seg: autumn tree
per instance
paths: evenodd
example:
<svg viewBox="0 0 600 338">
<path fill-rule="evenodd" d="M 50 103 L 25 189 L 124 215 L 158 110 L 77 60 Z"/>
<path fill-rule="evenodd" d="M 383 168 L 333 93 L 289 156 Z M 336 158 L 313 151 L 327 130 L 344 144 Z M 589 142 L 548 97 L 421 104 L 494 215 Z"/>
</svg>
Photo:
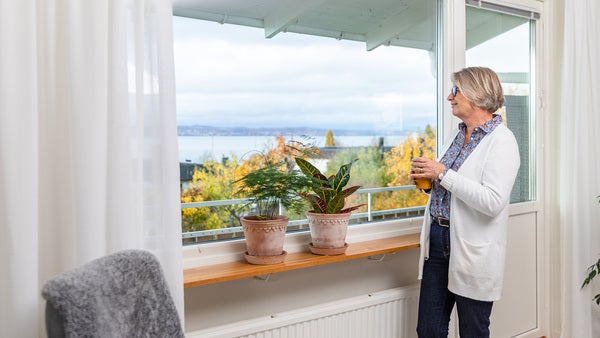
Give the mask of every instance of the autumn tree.
<svg viewBox="0 0 600 338">
<path fill-rule="evenodd" d="M 286 141 L 284 137 L 280 135 L 275 137 L 276 143 L 274 147 L 265 149 L 264 151 L 253 154 L 239 165 L 235 172 L 235 177 L 240 178 L 253 171 L 266 166 L 280 165 L 282 171 L 289 172 L 296 167 L 294 157 L 298 156 L 304 158 L 318 156 L 319 150 L 312 140 L 307 138 L 299 140 L 293 139 Z"/>
<path fill-rule="evenodd" d="M 262 167 L 278 164 L 282 171 L 288 172 L 294 169 L 295 165 L 294 157 L 298 156 L 305 158 L 318 155 L 318 150 L 309 138 L 286 141 L 281 135 L 275 138 L 276 144 L 272 146 L 266 146 L 264 151 L 252 155 L 243 162 L 239 162 L 234 155 L 231 160 L 227 159 L 221 162 L 207 161 L 200 166 L 195 168 L 192 181 L 189 187 L 181 191 L 181 203 L 187 203 L 207 201 L 225 200 L 244 196 L 234 196 L 236 189 L 234 182 L 248 173 Z M 235 205 L 182 209 L 182 231 L 186 232 L 215 229 L 239 226 L 239 218 L 243 211 L 243 207 Z"/>
<path fill-rule="evenodd" d="M 390 152 L 385 155 L 385 166 L 389 179 L 388 186 L 404 186 L 414 184 L 410 176 L 410 170 L 412 158 L 419 157 L 436 158 L 436 133 L 428 124 L 423 133 L 416 133 L 412 135 L 400 144 L 392 148 Z M 427 195 L 418 190 L 407 190 L 403 191 L 397 191 L 390 193 L 384 198 L 377 198 L 374 206 L 377 210 L 398 208 L 425 205 L 428 199 Z"/>
<path fill-rule="evenodd" d="M 333 134 L 332 130 L 328 130 L 326 136 L 325 143 L 325 147 L 332 147 L 336 146 L 336 143 Z"/>
<path fill-rule="evenodd" d="M 237 167 L 237 159 L 234 155 L 231 160 L 226 159 L 221 162 L 209 161 L 205 162 L 200 166 L 195 168 L 192 180 L 189 187 L 181 191 L 181 203 L 187 203 L 230 199 L 232 192 L 232 182 L 234 178 L 235 170 Z M 213 207 L 191 208 L 182 208 L 182 231 L 186 232 L 223 228 L 234 226 L 235 219 L 234 216 L 237 212 L 238 207 L 234 206 L 217 206 Z"/>
<path fill-rule="evenodd" d="M 292 139 L 287 141 L 281 136 L 276 136 L 274 146 L 267 146 L 264 151 L 255 153 L 243 161 L 238 162 L 236 157 L 221 162 L 207 161 L 195 170 L 190 187 L 181 191 L 181 202 L 185 203 L 231 199 L 241 197 L 232 195 L 237 190 L 233 183 L 247 173 L 267 165 L 279 165 L 281 170 L 288 172 L 295 169 L 294 157 L 298 156 L 303 158 L 316 157 L 319 151 L 310 140 L 297 141 Z M 340 165 L 358 159 L 352 168 L 351 183 L 360 185 L 364 188 L 392 186 L 404 186 L 414 184 L 410 178 L 410 165 L 413 157 L 420 156 L 435 158 L 436 132 L 428 125 L 422 133 L 415 133 L 385 154 L 382 149 L 374 146 L 349 148 L 339 152 L 327 164 L 326 176 L 334 173 Z M 239 226 L 239 218 L 243 210 L 239 205 L 182 209 L 182 231 L 186 232 Z M 417 189 L 372 194 L 373 210 L 386 210 L 425 205 L 428 197 Z M 287 215 L 295 220 L 303 215 Z M 355 193 L 355 199 L 366 198 Z"/>
</svg>

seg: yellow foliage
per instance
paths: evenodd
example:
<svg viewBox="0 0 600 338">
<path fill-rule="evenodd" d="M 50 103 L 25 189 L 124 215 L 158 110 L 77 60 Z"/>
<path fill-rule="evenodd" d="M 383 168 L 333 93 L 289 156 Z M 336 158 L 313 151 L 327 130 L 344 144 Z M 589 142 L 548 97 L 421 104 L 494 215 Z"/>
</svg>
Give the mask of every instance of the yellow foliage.
<svg viewBox="0 0 600 338">
<path fill-rule="evenodd" d="M 300 157 L 304 158 L 318 154 L 319 150 L 311 144 L 307 144 L 294 140 L 286 141 L 282 135 L 276 136 L 276 146 L 261 153 L 254 154 L 240 164 L 235 170 L 235 180 L 243 177 L 249 173 L 261 168 L 272 165 L 279 165 L 281 170 L 284 171 L 289 172 L 295 168 L 295 157 Z M 234 188 L 233 192 L 239 190 Z"/>
<path fill-rule="evenodd" d="M 337 144 L 335 144 L 335 140 L 333 134 L 334 133 L 330 130 L 328 130 L 326 135 L 325 146 L 328 147 L 333 147 Z"/>
<path fill-rule="evenodd" d="M 251 172 L 268 165 L 279 165 L 282 171 L 289 171 L 295 168 L 294 157 L 306 158 L 318 154 L 318 149 L 310 144 L 305 144 L 292 140 L 286 142 L 283 136 L 277 136 L 275 145 L 261 153 L 254 154 L 243 161 L 239 163 L 236 157 L 222 163 L 211 161 L 203 163 L 201 168 L 196 168 L 189 188 L 183 190 L 181 194 L 181 202 L 185 203 L 229 199 L 243 196 L 232 196 L 238 190 L 231 183 Z M 354 175 L 356 180 L 364 179 L 379 168 L 382 172 L 375 176 L 383 178 L 383 184 L 390 186 L 404 186 L 414 184 L 410 178 L 410 165 L 413 157 L 421 156 L 436 159 L 436 132 L 428 125 L 422 133 L 414 134 L 384 154 L 382 162 L 373 162 L 368 152 L 363 153 L 358 152 L 366 169 L 361 171 L 357 165 Z M 238 206 L 210 207 L 182 209 L 183 232 L 238 226 L 236 218 L 239 213 Z M 396 209 L 424 205 L 427 201 L 428 196 L 417 190 L 404 190 L 374 194 L 372 201 L 374 210 Z M 371 162 L 375 163 L 369 166 Z"/>
<path fill-rule="evenodd" d="M 415 134 L 411 137 L 407 138 L 404 142 L 394 147 L 385 155 L 385 166 L 391 179 L 387 186 L 401 186 L 414 184 L 410 176 L 410 170 L 412 158 L 419 157 L 436 158 L 436 133 L 428 125 L 423 133 Z M 407 191 L 398 191 L 386 194 L 383 194 L 374 200 L 374 209 L 378 210 L 419 206 L 426 204 L 428 196 L 418 190 L 409 190 Z"/>
<path fill-rule="evenodd" d="M 234 156 L 233 159 L 221 162 L 208 161 L 202 164 L 201 168 L 196 167 L 194 171 L 192 181 L 189 187 L 182 190 L 180 199 L 182 203 L 186 203 L 227 199 L 231 198 L 232 190 L 231 184 L 237 164 L 237 160 Z M 188 208 L 182 209 L 182 232 L 224 228 L 231 226 L 229 217 L 232 207 L 213 207 L 202 207 L 200 208 Z"/>
</svg>

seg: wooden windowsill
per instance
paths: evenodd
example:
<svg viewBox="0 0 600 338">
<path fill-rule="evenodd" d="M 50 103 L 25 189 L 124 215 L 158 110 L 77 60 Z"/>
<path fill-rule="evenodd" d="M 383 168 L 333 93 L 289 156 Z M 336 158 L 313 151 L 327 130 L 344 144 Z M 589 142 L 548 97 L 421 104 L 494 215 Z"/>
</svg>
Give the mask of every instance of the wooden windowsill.
<svg viewBox="0 0 600 338">
<path fill-rule="evenodd" d="M 280 272 L 345 261 L 377 255 L 386 254 L 419 247 L 419 241 L 420 233 L 355 243 L 350 243 L 344 255 L 326 256 L 315 255 L 309 252 L 305 252 L 291 253 L 287 255 L 286 260 L 282 263 L 270 265 L 254 265 L 241 261 L 199 267 L 184 270 L 184 288 L 229 281 Z"/>
</svg>

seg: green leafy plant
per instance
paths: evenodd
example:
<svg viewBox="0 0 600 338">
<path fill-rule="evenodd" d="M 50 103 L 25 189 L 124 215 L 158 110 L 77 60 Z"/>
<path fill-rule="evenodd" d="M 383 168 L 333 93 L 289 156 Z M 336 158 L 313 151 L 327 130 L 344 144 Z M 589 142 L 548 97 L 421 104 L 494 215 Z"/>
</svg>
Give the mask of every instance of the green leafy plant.
<svg viewBox="0 0 600 338">
<path fill-rule="evenodd" d="M 307 190 L 312 181 L 295 168 L 294 158 L 311 157 L 318 153 L 318 149 L 308 138 L 306 142 L 292 139 L 284 143 L 281 138 L 280 153 L 276 154 L 267 153 L 261 158 L 262 166 L 249 172 L 233 182 L 236 187 L 234 195 L 249 199 L 245 206 L 253 209 L 252 214 L 261 219 L 274 219 L 281 213 L 280 206 L 297 214 L 301 214 L 306 207 L 305 203 L 300 197 L 300 193 Z"/>
<path fill-rule="evenodd" d="M 285 208 L 297 211 L 305 207 L 303 202 L 299 197 L 298 191 L 303 191 L 310 182 L 296 170 L 289 172 L 282 171 L 280 166 L 276 165 L 269 165 L 249 173 L 233 183 L 238 184 L 238 189 L 235 194 L 249 199 L 246 205 L 254 208 L 254 214 L 260 219 L 273 219 L 280 214 L 280 205 Z"/>
<path fill-rule="evenodd" d="M 362 204 L 349 207 L 345 207 L 346 198 L 358 190 L 361 186 L 357 185 L 346 187 L 350 179 L 350 172 L 352 165 L 356 159 L 346 164 L 341 165 L 337 173 L 327 178 L 319 169 L 303 158 L 296 157 L 295 161 L 298 166 L 304 175 L 312 180 L 308 186 L 312 193 L 306 191 L 302 189 L 297 191 L 299 196 L 310 203 L 313 208 L 313 212 L 326 214 L 349 213 L 366 204 Z"/>
<path fill-rule="evenodd" d="M 585 279 L 581 287 L 582 289 L 586 286 L 591 283 L 591 282 L 596 276 L 600 275 L 600 258 L 599 258 L 596 263 L 588 267 L 587 272 L 588 270 L 588 275 Z M 600 305 L 600 294 L 595 294 L 594 299 L 597 305 Z M 600 195 L 595 198 L 599 198 L 599 204 L 600 202 Z"/>
<path fill-rule="evenodd" d="M 582 288 L 588 285 L 596 276 L 600 274 L 600 257 L 597 262 L 593 264 L 587 269 L 589 274 L 588 275 L 585 279 L 582 285 Z M 598 294 L 594 296 L 594 297 L 596 304 L 600 305 L 600 294 Z"/>
</svg>

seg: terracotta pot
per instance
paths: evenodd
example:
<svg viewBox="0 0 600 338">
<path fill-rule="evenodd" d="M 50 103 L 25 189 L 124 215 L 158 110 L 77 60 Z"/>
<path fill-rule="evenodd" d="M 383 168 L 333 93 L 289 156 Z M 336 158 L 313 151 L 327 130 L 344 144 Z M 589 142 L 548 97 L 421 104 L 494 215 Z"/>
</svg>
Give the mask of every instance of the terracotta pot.
<svg viewBox="0 0 600 338">
<path fill-rule="evenodd" d="M 351 213 L 335 214 L 327 214 L 315 213 L 311 211 L 306 213 L 309 224 L 312 242 L 311 246 L 316 248 L 337 249 L 347 247 L 346 242 L 345 242 L 348 224 Z M 335 254 L 344 253 L 339 250 L 334 250 Z M 321 254 L 322 250 L 318 252 Z"/>
<path fill-rule="evenodd" d="M 247 251 L 247 256 L 255 256 L 246 260 L 253 264 L 270 264 L 279 263 L 276 259 L 263 259 L 264 263 L 261 263 L 261 259 L 255 257 L 265 257 L 280 256 L 285 259 L 285 253 L 283 250 L 285 235 L 289 219 L 287 216 L 277 216 L 277 219 L 269 220 L 259 219 L 255 216 L 246 216 L 241 218 L 242 227 L 245 235 Z"/>
</svg>

